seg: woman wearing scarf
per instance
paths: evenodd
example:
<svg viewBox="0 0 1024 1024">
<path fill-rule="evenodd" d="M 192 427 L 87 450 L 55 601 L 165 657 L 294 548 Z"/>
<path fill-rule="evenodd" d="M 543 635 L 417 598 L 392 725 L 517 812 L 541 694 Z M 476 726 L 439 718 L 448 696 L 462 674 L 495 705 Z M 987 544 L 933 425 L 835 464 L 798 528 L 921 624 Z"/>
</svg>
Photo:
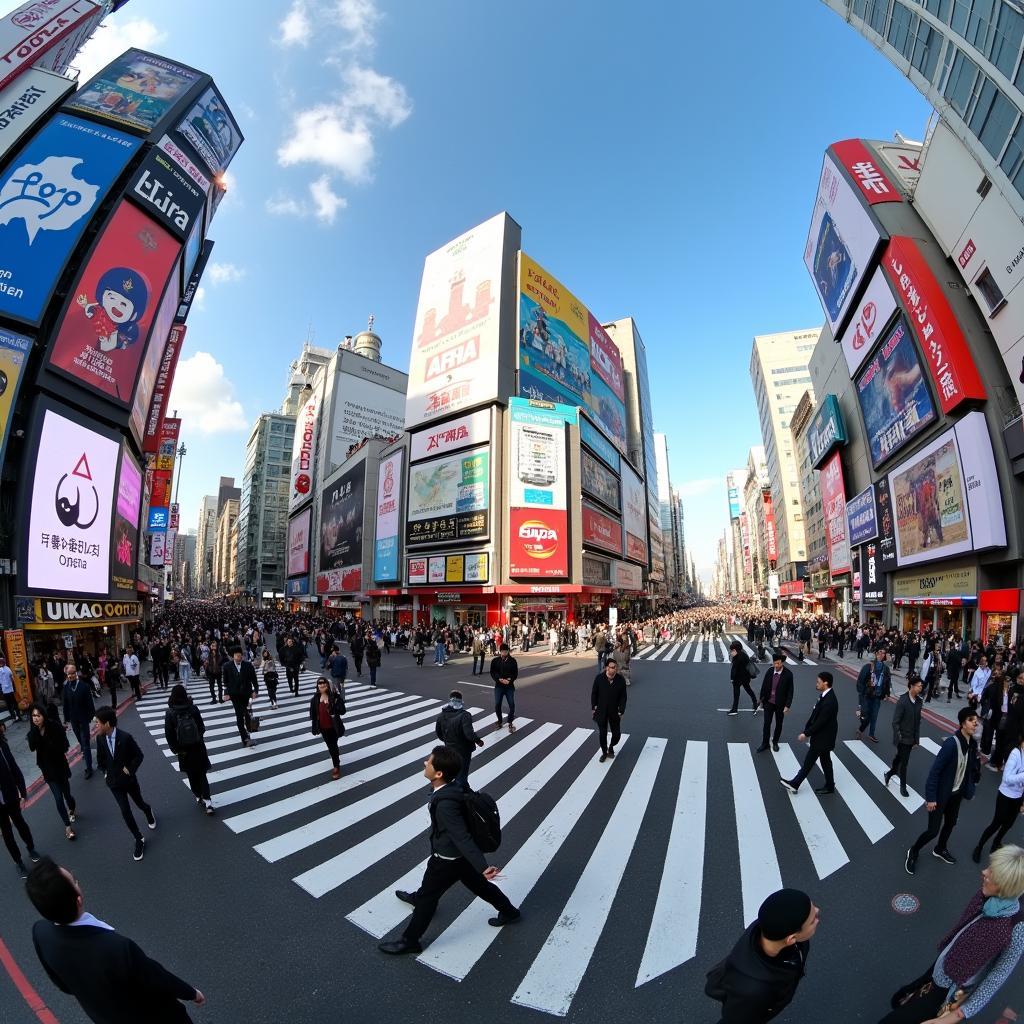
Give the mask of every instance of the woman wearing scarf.
<svg viewBox="0 0 1024 1024">
<path fill-rule="evenodd" d="M 959 920 L 937 945 L 938 957 L 925 974 L 897 992 L 892 999 L 892 1010 L 879 1024 L 948 1024 L 976 1017 L 1010 976 L 1024 953 L 1024 920 L 1020 900 L 1024 892 L 1024 849 L 1008 844 L 992 854 L 988 866 L 981 874 L 981 889 L 969 903 Z"/>
</svg>

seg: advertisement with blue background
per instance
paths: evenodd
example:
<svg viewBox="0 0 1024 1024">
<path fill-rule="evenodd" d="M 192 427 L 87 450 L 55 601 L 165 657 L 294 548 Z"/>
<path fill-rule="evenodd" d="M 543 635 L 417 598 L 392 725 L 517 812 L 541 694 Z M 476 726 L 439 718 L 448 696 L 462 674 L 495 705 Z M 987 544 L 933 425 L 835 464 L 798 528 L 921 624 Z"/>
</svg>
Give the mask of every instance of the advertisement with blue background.
<svg viewBox="0 0 1024 1024">
<path fill-rule="evenodd" d="M 60 275 L 89 222 L 113 184 L 142 142 L 138 139 L 67 115 L 57 114 L 13 161 L 0 180 L 0 312 L 33 325 L 38 323 Z"/>
<path fill-rule="evenodd" d="M 846 444 L 848 440 L 840 407 L 835 394 L 826 394 L 807 429 L 807 441 L 811 465 L 818 470 L 836 447 Z"/>
<path fill-rule="evenodd" d="M 580 417 L 579 424 L 581 441 L 610 466 L 617 474 L 620 470 L 619 454 L 603 434 L 584 417 Z"/>
<path fill-rule="evenodd" d="M 851 545 L 859 545 L 878 536 L 878 526 L 874 487 L 870 485 L 854 497 L 848 500 L 846 507 L 849 532 L 849 541 Z"/>
</svg>

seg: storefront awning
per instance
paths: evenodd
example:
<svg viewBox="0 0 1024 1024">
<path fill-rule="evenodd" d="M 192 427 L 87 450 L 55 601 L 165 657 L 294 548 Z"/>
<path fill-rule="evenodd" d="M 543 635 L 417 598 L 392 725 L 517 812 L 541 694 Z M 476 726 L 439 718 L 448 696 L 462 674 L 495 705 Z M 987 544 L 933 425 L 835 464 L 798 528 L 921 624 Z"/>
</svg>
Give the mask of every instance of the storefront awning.
<svg viewBox="0 0 1024 1024">
<path fill-rule="evenodd" d="M 26 630 L 68 630 L 137 623 L 143 617 L 143 603 L 132 599 L 127 601 L 85 600 L 70 598 L 45 598 L 35 599 L 17 598 L 19 622 Z"/>
<path fill-rule="evenodd" d="M 978 603 L 978 597 L 971 595 L 924 598 L 922 597 L 897 597 L 893 599 L 894 605 L 901 606 L 959 607 L 973 607 Z"/>
</svg>

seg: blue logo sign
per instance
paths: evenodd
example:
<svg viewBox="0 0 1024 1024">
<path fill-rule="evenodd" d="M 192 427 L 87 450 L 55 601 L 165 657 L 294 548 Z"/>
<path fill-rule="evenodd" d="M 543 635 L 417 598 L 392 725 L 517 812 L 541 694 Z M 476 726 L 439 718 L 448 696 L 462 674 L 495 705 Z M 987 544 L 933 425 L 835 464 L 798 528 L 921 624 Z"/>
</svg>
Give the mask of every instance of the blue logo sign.
<svg viewBox="0 0 1024 1024">
<path fill-rule="evenodd" d="M 619 454 L 609 440 L 584 417 L 580 417 L 579 422 L 581 441 L 603 460 L 617 473 L 620 468 Z"/>
<path fill-rule="evenodd" d="M 35 325 L 41 319 L 55 284 L 74 249 L 111 186 L 141 143 L 140 139 L 59 113 L 38 133 L 0 177 L 0 312 Z"/>
<path fill-rule="evenodd" d="M 288 596 L 303 596 L 309 594 L 309 580 L 307 576 L 302 578 L 287 581 L 286 588 L 286 592 Z"/>
<path fill-rule="evenodd" d="M 398 536 L 376 538 L 374 557 L 374 581 L 395 581 L 399 579 L 398 566 Z"/>
<path fill-rule="evenodd" d="M 846 507 L 849 530 L 849 543 L 853 546 L 858 545 L 875 538 L 878 534 L 878 527 L 874 487 L 870 486 L 848 501 Z"/>
<path fill-rule="evenodd" d="M 826 394 L 806 431 L 811 464 L 815 468 L 819 468 L 834 449 L 847 443 L 847 436 L 838 400 L 834 394 Z"/>
<path fill-rule="evenodd" d="M 544 505 L 549 506 L 553 506 L 553 491 L 533 488 L 524 488 L 524 496 L 526 503 L 532 506 L 539 506 Z"/>
<path fill-rule="evenodd" d="M 150 507 L 149 512 L 147 529 L 150 531 L 164 531 L 168 528 L 169 520 L 169 513 L 167 507 Z"/>
</svg>

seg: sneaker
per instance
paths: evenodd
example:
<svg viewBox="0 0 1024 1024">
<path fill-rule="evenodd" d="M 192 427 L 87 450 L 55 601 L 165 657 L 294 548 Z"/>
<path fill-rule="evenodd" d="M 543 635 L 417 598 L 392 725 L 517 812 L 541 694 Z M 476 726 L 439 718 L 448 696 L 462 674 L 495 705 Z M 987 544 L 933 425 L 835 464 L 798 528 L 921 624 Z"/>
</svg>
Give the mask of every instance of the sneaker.
<svg viewBox="0 0 1024 1024">
<path fill-rule="evenodd" d="M 932 854 L 936 858 L 941 860 L 945 863 L 951 865 L 955 865 L 957 862 L 955 857 L 946 849 L 941 850 L 937 849 L 933 849 Z"/>
<path fill-rule="evenodd" d="M 140 861 L 143 859 L 145 847 L 145 840 L 140 837 L 135 840 L 133 856 L 134 861 Z"/>
<path fill-rule="evenodd" d="M 772 747 L 773 751 L 775 752 L 779 752 L 780 750 L 779 744 L 777 742 L 773 742 Z"/>
<path fill-rule="evenodd" d="M 73 825 L 76 821 L 76 811 L 73 809 L 69 809 L 69 820 Z"/>
<path fill-rule="evenodd" d="M 909 790 L 905 786 L 901 785 L 900 789 L 900 793 L 901 797 L 905 798 L 909 798 Z"/>
<path fill-rule="evenodd" d="M 759 713 L 760 709 L 760 705 L 756 703 L 753 706 L 753 713 L 755 716 Z"/>
<path fill-rule="evenodd" d="M 513 722 L 509 722 L 508 727 L 508 731 L 510 735 L 516 732 L 516 727 Z"/>
<path fill-rule="evenodd" d="M 155 830 L 157 826 L 157 822 L 154 814 L 151 809 L 147 817 L 147 825 L 151 830 Z"/>
<path fill-rule="evenodd" d="M 736 710 L 729 710 L 727 713 L 727 717 L 739 716 L 738 715 L 738 711 Z"/>
<path fill-rule="evenodd" d="M 780 784 L 792 794 L 796 795 L 798 791 L 798 787 L 794 785 L 791 781 L 781 778 L 779 780 Z"/>
<path fill-rule="evenodd" d="M 911 847 L 907 852 L 905 863 L 905 870 L 910 876 L 915 874 L 917 855 Z"/>
<path fill-rule="evenodd" d="M 28 870 L 24 862 L 20 861 L 16 863 L 16 867 L 22 879 L 27 879 L 28 875 Z"/>
<path fill-rule="evenodd" d="M 75 840 L 76 834 L 73 828 L 70 825 L 65 828 L 65 838 L 70 841 Z"/>
<path fill-rule="evenodd" d="M 205 813 L 210 816 L 214 815 L 215 809 L 211 801 L 208 800 L 204 802 Z"/>
</svg>

